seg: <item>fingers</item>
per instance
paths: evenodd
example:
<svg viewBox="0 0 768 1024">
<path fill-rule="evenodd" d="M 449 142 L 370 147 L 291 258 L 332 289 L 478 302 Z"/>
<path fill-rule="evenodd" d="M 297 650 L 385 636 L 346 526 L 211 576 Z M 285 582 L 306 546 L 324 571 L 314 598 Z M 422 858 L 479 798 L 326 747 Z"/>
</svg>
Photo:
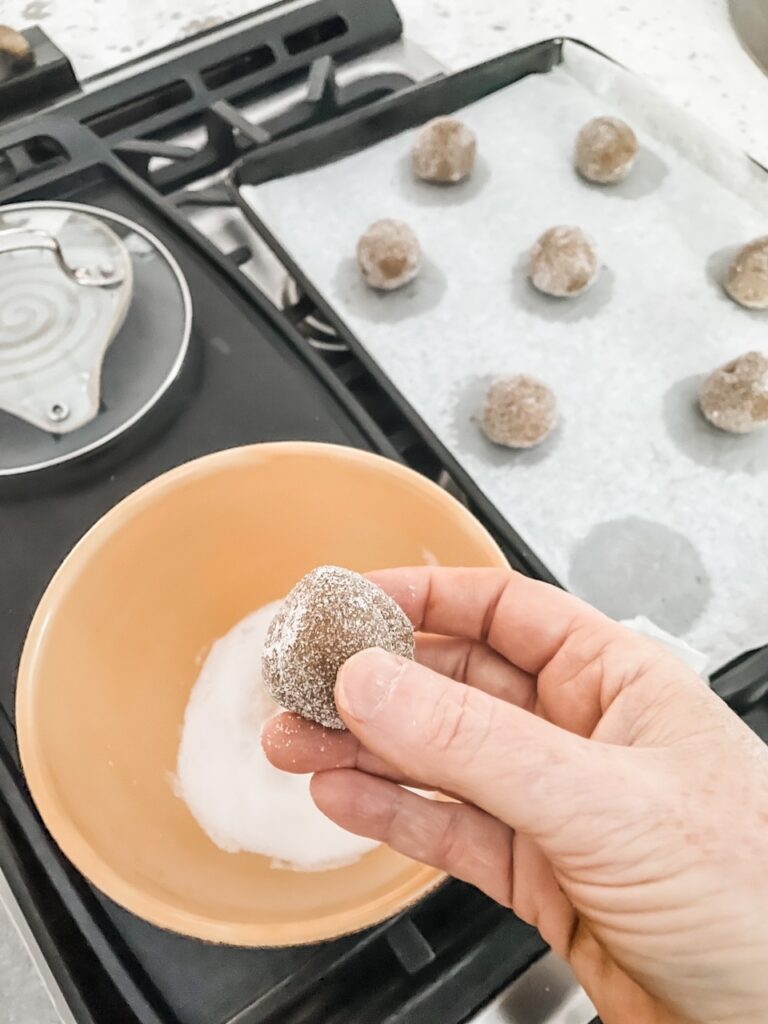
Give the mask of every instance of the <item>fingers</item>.
<svg viewBox="0 0 768 1024">
<path fill-rule="evenodd" d="M 587 628 L 600 629 L 622 635 L 621 627 L 585 603 L 557 588 L 528 578 L 509 570 L 419 567 L 372 572 L 369 577 L 391 595 L 401 606 L 419 631 L 484 641 L 525 672 L 538 674 L 557 652 L 571 632 Z"/>
<path fill-rule="evenodd" d="M 585 737 L 592 734 L 606 709 L 622 689 L 638 678 L 657 654 L 620 625 L 564 591 L 505 570 L 420 568 L 374 572 L 371 577 L 397 600 L 420 630 L 460 637 L 471 646 L 472 661 L 465 666 L 474 686 L 530 710 L 536 710 L 554 724 Z M 422 660 L 455 679 L 462 676 L 446 651 L 445 661 L 429 657 L 426 649 Z M 506 660 L 522 673 L 513 684 L 508 673 L 496 672 Z M 502 656 L 499 664 L 477 655 L 492 648 Z M 638 698 L 651 699 L 645 691 Z M 457 640 L 456 657 L 462 650 Z"/>
<path fill-rule="evenodd" d="M 491 695 L 529 709 L 533 707 L 536 695 L 536 682 L 534 677 L 515 666 L 483 642 L 459 638 L 422 634 L 418 634 L 416 641 L 416 660 L 434 671 L 457 681 L 466 683 Z"/>
<path fill-rule="evenodd" d="M 576 915 L 573 905 L 559 885 L 549 859 L 538 845 L 526 836 L 517 833 L 514 845 L 514 897 L 512 907 L 520 918 L 538 929 L 544 939 L 558 955 L 566 958 L 576 922 Z"/>
<path fill-rule="evenodd" d="M 614 760 L 626 751 L 582 739 L 506 702 L 495 699 L 480 691 L 445 678 L 424 667 L 375 649 L 354 656 L 340 670 L 335 694 L 341 715 L 362 746 L 407 778 L 417 777 L 429 788 L 457 794 L 515 828 L 545 840 L 572 823 L 581 810 L 600 802 L 607 772 L 615 774 Z"/>
<path fill-rule="evenodd" d="M 603 944 L 593 935 L 587 922 L 581 920 L 576 925 L 566 956 L 575 974 L 593 1002 L 601 1020 L 609 1024 L 628 1021 L 651 1021 L 655 1024 L 680 1024 L 684 1019 L 678 1012 L 669 1009 L 649 993 L 616 962 Z"/>
<path fill-rule="evenodd" d="M 269 759 L 274 766 L 291 773 L 304 774 L 326 771 L 337 768 L 353 768 L 407 785 L 420 786 L 418 781 L 405 776 L 383 760 L 364 748 L 352 733 L 326 729 L 297 715 L 285 713 L 266 722 L 262 735 L 262 743 Z M 428 667 L 450 678 L 476 686 L 491 695 L 530 709 L 536 698 L 536 685 L 533 677 L 514 666 L 484 644 L 457 638 L 419 635 L 417 639 L 417 659 Z"/>
<path fill-rule="evenodd" d="M 343 828 L 385 843 L 406 856 L 441 869 L 455 877 L 476 885 L 497 901 L 508 906 L 511 899 L 513 833 L 507 826 L 476 808 L 461 804 L 433 801 L 409 792 L 391 782 L 355 771 L 339 770 L 316 775 L 312 781 L 312 795 L 319 809 Z"/>
<path fill-rule="evenodd" d="M 345 768 L 358 770 L 416 788 L 420 787 L 418 780 L 406 777 L 381 758 L 362 747 L 359 740 L 351 732 L 327 729 L 294 714 L 286 713 L 269 720 L 265 725 L 262 734 L 262 745 L 271 763 L 281 770 L 294 774 L 307 774 Z"/>
</svg>

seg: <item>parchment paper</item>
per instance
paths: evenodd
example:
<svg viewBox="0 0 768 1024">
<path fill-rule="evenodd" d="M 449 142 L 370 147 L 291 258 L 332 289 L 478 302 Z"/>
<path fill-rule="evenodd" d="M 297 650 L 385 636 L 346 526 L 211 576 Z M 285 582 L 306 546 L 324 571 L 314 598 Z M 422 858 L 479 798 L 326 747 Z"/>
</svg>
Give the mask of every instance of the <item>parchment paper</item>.
<svg viewBox="0 0 768 1024">
<path fill-rule="evenodd" d="M 745 158 L 652 92 L 639 79 L 581 48 L 567 46 L 564 64 L 545 75 L 533 75 L 466 108 L 461 115 L 478 134 L 480 162 L 470 182 L 446 189 L 413 181 L 410 169 L 411 131 L 313 172 L 255 187 L 249 196 L 267 223 L 411 403 L 561 582 L 618 619 L 644 616 L 705 654 L 713 668 L 768 640 L 768 429 L 749 436 L 726 435 L 707 425 L 697 409 L 696 394 L 703 375 L 751 348 L 768 352 L 768 314 L 744 311 L 729 300 L 718 283 L 730 257 L 741 244 L 768 231 L 768 178 Z M 518 453 L 490 445 L 474 423 L 493 375 L 529 372 L 548 382 L 558 396 L 561 418 L 555 434 L 539 448 Z M 599 283 L 577 300 L 549 299 L 533 291 L 525 276 L 527 252 L 541 232 L 556 224 L 578 224 L 597 241 L 603 265 Z M 406 219 L 421 239 L 426 261 L 420 277 L 400 293 L 377 294 L 361 282 L 354 259 L 357 240 L 368 224 L 382 216 Z M 580 125 L 593 116 L 614 113 L 634 125 L 643 152 L 628 180 L 615 187 L 590 186 L 572 171 L 572 144 Z"/>
</svg>

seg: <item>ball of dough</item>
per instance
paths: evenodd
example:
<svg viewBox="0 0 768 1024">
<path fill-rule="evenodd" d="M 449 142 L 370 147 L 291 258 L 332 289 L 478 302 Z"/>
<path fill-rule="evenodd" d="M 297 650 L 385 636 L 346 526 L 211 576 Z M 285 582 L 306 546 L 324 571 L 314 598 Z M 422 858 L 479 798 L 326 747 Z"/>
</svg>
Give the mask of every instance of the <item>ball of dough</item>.
<svg viewBox="0 0 768 1024">
<path fill-rule="evenodd" d="M 705 417 L 715 426 L 724 431 L 741 434 L 749 433 L 768 423 L 768 357 L 759 352 L 753 351 L 745 354 L 714 371 L 703 385 L 700 395 L 700 406 Z"/>
<path fill-rule="evenodd" d="M 389 291 L 403 287 L 415 278 L 421 266 L 421 248 L 415 233 L 405 222 L 393 219 L 382 219 L 372 224 L 359 240 L 357 251 L 358 263 L 363 277 L 369 286 L 375 289 Z"/>
<path fill-rule="evenodd" d="M 729 268 L 725 283 L 726 292 L 740 305 L 753 309 L 768 309 L 768 236 L 763 236 L 751 242 L 742 248 Z"/>
<path fill-rule="evenodd" d="M 21 33 L 5 25 L 0 25 L 0 55 L 7 55 L 12 63 L 18 66 L 27 66 L 35 63 L 35 53 L 27 38 Z"/>
<path fill-rule="evenodd" d="M 466 179 L 474 169 L 477 147 L 475 133 L 466 125 L 454 117 L 439 117 L 424 125 L 417 136 L 412 155 L 414 173 L 421 179 L 429 182 L 441 184 L 456 184 Z"/>
<path fill-rule="evenodd" d="M 625 179 L 635 162 L 639 148 L 637 139 L 631 127 L 621 120 L 613 117 L 598 117 L 585 124 L 577 135 L 575 150 L 575 165 L 582 176 L 592 182 L 603 184 L 617 183 Z"/>
<path fill-rule="evenodd" d="M 339 567 L 325 566 L 314 570 L 302 579 L 289 594 L 269 628 L 264 648 L 262 666 L 265 685 L 272 698 L 281 706 L 332 729 L 345 729 L 335 703 L 334 690 L 338 670 L 355 653 L 375 646 L 406 658 L 413 658 L 415 650 L 414 632 L 410 621 L 398 604 L 376 585 L 357 573 Z"/>
<path fill-rule="evenodd" d="M 580 295 L 593 284 L 599 274 L 599 259 L 594 243 L 576 226 L 558 226 L 550 229 L 541 236 L 531 252 L 529 271 L 530 280 L 539 291 L 555 297 L 574 297 Z"/>
<path fill-rule="evenodd" d="M 513 448 L 529 448 L 538 445 L 552 432 L 557 420 L 557 406 L 555 394 L 547 385 L 532 377 L 525 375 L 517 375 L 498 379 L 491 386 L 487 394 L 482 423 L 482 428 L 488 439 L 497 444 Z"/>
</svg>

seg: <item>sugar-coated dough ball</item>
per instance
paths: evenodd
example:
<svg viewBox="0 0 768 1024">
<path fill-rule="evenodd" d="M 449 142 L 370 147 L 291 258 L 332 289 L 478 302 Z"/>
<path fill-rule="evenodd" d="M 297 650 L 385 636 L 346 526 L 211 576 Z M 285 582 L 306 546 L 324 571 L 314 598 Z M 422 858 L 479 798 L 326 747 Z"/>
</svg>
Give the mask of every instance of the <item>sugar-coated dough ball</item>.
<svg viewBox="0 0 768 1024">
<path fill-rule="evenodd" d="M 374 646 L 407 658 L 413 658 L 415 649 L 414 632 L 410 621 L 396 602 L 379 587 L 359 574 L 343 568 L 324 566 L 309 573 L 291 591 L 269 627 L 264 648 L 262 667 L 265 686 L 274 700 L 284 708 L 333 729 L 346 728 L 336 706 L 334 693 L 337 673 L 343 664 L 356 653 Z"/>
<path fill-rule="evenodd" d="M 529 270 L 530 280 L 539 291 L 555 297 L 576 297 L 592 285 L 599 273 L 599 260 L 595 244 L 580 228 L 571 226 L 558 226 L 550 229 L 541 236 L 531 252 Z"/>
<path fill-rule="evenodd" d="M 475 133 L 466 125 L 456 118 L 446 116 L 437 118 L 424 125 L 418 133 L 412 156 L 414 173 L 421 179 L 430 182 L 442 184 L 453 184 L 463 181 L 472 173 L 475 163 L 477 146 Z"/>
<path fill-rule="evenodd" d="M 745 354 L 714 371 L 704 384 L 700 394 L 700 406 L 705 417 L 715 426 L 727 432 L 746 434 L 768 424 L 768 357 L 761 353 L 753 351 Z"/>
<path fill-rule="evenodd" d="M 736 302 L 750 309 L 768 309 L 768 235 L 754 240 L 742 248 L 729 268 L 725 283 L 725 289 Z"/>
<path fill-rule="evenodd" d="M 582 176 L 590 181 L 603 184 L 619 183 L 626 177 L 634 164 L 639 148 L 637 139 L 631 127 L 618 118 L 608 117 L 598 117 L 586 123 L 577 135 L 575 150 L 575 165 Z"/>
<path fill-rule="evenodd" d="M 372 224 L 359 240 L 357 251 L 358 262 L 363 278 L 372 288 L 389 291 L 403 287 L 415 278 L 421 266 L 421 248 L 415 233 L 405 222 L 393 219 L 382 219 Z"/>
<path fill-rule="evenodd" d="M 544 383 L 528 375 L 517 375 L 498 379 L 491 385 L 487 394 L 481 429 L 493 443 L 513 448 L 529 448 L 538 445 L 552 432 L 557 420 L 557 402 L 553 391 Z"/>
</svg>

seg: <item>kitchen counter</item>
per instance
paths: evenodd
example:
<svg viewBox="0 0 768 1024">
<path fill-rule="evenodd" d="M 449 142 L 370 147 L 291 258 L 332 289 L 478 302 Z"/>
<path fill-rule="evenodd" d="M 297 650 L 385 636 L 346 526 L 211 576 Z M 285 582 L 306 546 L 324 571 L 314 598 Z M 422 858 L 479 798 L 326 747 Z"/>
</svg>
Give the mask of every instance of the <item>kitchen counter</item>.
<svg viewBox="0 0 768 1024">
<path fill-rule="evenodd" d="M 19 911 L 7 882 L 0 873 L 0 1021 L 4 1024 L 60 1024 L 67 1010 L 61 1007 L 61 1016 L 56 1010 L 44 982 L 28 957 L 25 945 L 29 935 L 22 936 L 23 924 L 18 931 L 10 918 L 11 907 L 17 920 Z M 70 1020 L 63 1024 L 75 1024 Z"/>
<path fill-rule="evenodd" d="M 396 0 L 406 25 L 406 34 L 453 70 L 547 37 L 564 34 L 580 38 L 634 69 L 678 103 L 768 166 L 768 79 L 742 50 L 729 22 L 726 0 L 645 0 L 641 5 L 627 0 L 609 5 L 591 0 Z M 2 21 L 18 28 L 38 22 L 70 56 L 81 79 L 97 75 L 155 49 L 214 27 L 222 22 L 269 5 L 258 0 L 173 0 L 134 0 L 128 9 L 120 0 L 3 0 Z M 58 1018 L 0 901 L 0 1002 L 3 1024 L 52 1024 Z"/>
<path fill-rule="evenodd" d="M 407 34 L 454 70 L 546 37 L 564 34 L 583 39 L 645 76 L 673 99 L 768 166 L 768 130 L 764 113 L 768 108 L 768 79 L 743 51 L 730 24 L 726 0 L 646 0 L 641 4 L 626 0 L 608 5 L 595 0 L 395 0 L 404 18 Z M 18 28 L 37 21 L 68 52 L 81 79 L 98 74 L 133 58 L 269 5 L 262 0 L 168 0 L 162 6 L 151 0 L 134 0 L 128 8 L 118 0 L 3 0 L 2 20 Z"/>
</svg>

